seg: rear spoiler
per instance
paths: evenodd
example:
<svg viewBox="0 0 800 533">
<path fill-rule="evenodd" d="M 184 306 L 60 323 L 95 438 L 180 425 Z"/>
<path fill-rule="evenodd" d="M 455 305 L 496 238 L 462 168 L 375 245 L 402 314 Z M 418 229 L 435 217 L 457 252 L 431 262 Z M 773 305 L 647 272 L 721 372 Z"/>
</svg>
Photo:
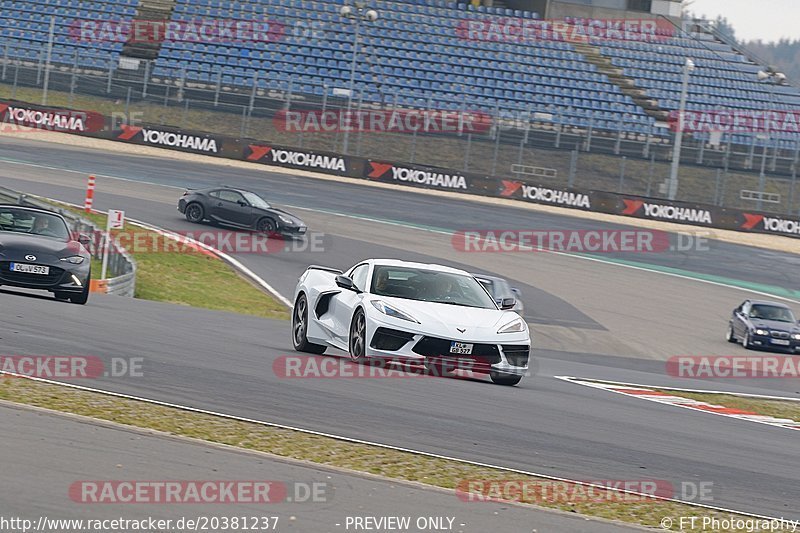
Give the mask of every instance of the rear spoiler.
<svg viewBox="0 0 800 533">
<path fill-rule="evenodd" d="M 338 269 L 333 268 L 319 265 L 311 265 L 306 269 L 309 270 L 320 270 L 336 274 L 338 275 L 343 274 L 343 271 Z"/>
</svg>

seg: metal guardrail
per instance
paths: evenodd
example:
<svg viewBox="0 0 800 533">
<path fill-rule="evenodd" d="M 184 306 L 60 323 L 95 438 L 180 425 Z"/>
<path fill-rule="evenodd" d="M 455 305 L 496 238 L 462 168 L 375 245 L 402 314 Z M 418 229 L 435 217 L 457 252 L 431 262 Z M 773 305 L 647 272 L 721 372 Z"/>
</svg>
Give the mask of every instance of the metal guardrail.
<svg viewBox="0 0 800 533">
<path fill-rule="evenodd" d="M 11 203 L 24 206 L 43 208 L 60 213 L 68 222 L 73 232 L 90 236 L 89 251 L 94 259 L 102 260 L 103 250 L 107 236 L 105 231 L 99 228 L 89 220 L 79 216 L 73 212 L 38 200 L 27 195 L 4 187 L 0 187 L 0 203 Z M 129 297 L 134 297 L 137 265 L 134 260 L 127 251 L 112 239 L 110 243 L 108 266 L 108 272 L 109 278 L 105 279 L 106 293 Z"/>
</svg>

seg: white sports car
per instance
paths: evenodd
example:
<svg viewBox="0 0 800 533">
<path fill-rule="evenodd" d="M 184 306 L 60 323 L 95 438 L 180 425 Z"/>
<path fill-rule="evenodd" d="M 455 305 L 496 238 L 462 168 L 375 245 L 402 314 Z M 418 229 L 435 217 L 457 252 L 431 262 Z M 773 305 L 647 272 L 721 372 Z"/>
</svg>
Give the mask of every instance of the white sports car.
<svg viewBox="0 0 800 533">
<path fill-rule="evenodd" d="M 423 364 L 430 369 L 467 368 L 474 372 L 488 374 L 494 383 L 515 386 L 527 372 L 530 347 L 529 327 L 518 314 L 510 310 L 516 302 L 511 298 L 496 303 L 481 284 L 468 272 L 439 265 L 372 259 L 358 263 L 346 272 L 334 269 L 312 265 L 300 277 L 295 291 L 292 324 L 294 350 L 322 354 L 329 346 L 347 351 L 353 361 L 361 363 L 373 358 Z"/>
</svg>

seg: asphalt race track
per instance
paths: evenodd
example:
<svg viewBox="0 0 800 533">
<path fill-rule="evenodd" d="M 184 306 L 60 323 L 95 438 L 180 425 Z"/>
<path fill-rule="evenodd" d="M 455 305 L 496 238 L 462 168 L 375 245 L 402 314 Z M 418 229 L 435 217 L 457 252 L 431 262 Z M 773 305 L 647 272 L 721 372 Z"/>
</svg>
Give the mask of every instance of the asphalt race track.
<svg viewBox="0 0 800 533">
<path fill-rule="evenodd" d="M 415 524 L 420 517 L 442 517 L 453 519 L 453 530 L 474 533 L 496 530 L 506 533 L 551 532 L 580 533 L 588 528 L 597 533 L 621 533 L 637 529 L 599 521 L 587 522 L 583 517 L 488 502 L 464 502 L 447 492 L 343 473 L 338 471 L 278 460 L 261 454 L 203 444 L 125 428 L 92 424 L 77 419 L 0 405 L 0 425 L 15 428 L 15 433 L 4 440 L 4 450 L 16 460 L 5 468 L 5 475 L 30 482 L 21 490 L 18 484 L 8 483 L 0 484 L 0 516 L 25 518 L 36 524 L 40 518 L 98 520 L 118 519 L 141 520 L 151 517 L 157 520 L 197 519 L 201 517 L 247 517 L 247 524 L 261 523 L 261 517 L 277 517 L 278 531 L 329 533 L 346 530 L 347 517 L 411 516 L 409 531 L 425 531 Z M 144 480 L 225 481 L 246 480 L 284 482 L 291 502 L 259 503 L 199 503 L 175 504 L 75 503 L 69 488 L 75 484 L 95 480 L 139 481 Z M 318 496 L 315 501 L 305 490 L 316 486 Z"/>
<path fill-rule="evenodd" d="M 723 335 L 729 310 L 750 294 L 746 290 L 554 254 L 466 254 L 453 249 L 449 235 L 358 218 L 354 214 L 446 229 L 513 228 L 587 229 L 587 220 L 363 186 L 142 156 L 129 156 L 14 139 L 0 146 L 0 165 L 0 185 L 82 203 L 86 173 L 105 174 L 133 180 L 98 179 L 97 209 L 123 208 L 128 216 L 179 231 L 199 231 L 176 212 L 177 187 L 224 183 L 263 191 L 274 203 L 295 206 L 314 231 L 324 231 L 325 253 L 309 251 L 241 255 L 236 257 L 289 298 L 296 278 L 310 262 L 345 268 L 361 258 L 385 256 L 439 261 L 506 276 L 522 289 L 534 335 L 536 375 L 514 389 L 458 379 L 401 379 L 305 380 L 280 378 L 271 370 L 274 359 L 291 352 L 288 323 L 97 295 L 84 308 L 1 289 L 2 306 L 15 312 L 0 316 L 0 353 L 69 354 L 144 358 L 144 377 L 92 381 L 91 386 L 228 413 L 542 473 L 579 479 L 666 479 L 678 488 L 682 482 L 713 482 L 713 500 L 704 503 L 778 517 L 798 518 L 800 497 L 797 434 L 791 431 L 653 404 L 556 380 L 552 376 L 569 375 L 656 385 L 677 385 L 770 394 L 798 395 L 798 380 L 740 380 L 721 383 L 673 378 L 665 373 L 664 361 L 672 355 L 744 354 L 743 348 L 725 343 Z M 653 254 L 633 260 L 693 272 L 796 290 L 800 283 L 797 256 L 712 241 L 708 251 Z M 200 324 L 220 324 L 214 329 L 196 327 Z M 591 228 L 617 226 L 591 222 Z M 62 167 L 75 173 L 44 167 Z"/>
</svg>

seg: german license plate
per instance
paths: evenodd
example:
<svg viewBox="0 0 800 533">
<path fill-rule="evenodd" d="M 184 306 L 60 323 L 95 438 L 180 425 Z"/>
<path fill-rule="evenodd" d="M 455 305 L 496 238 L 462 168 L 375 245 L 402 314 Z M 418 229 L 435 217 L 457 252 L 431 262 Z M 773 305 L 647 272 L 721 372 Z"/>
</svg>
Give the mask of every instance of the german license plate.
<svg viewBox="0 0 800 533">
<path fill-rule="evenodd" d="M 473 344 L 462 343 L 458 342 L 451 342 L 450 353 L 459 354 L 472 354 Z"/>
<path fill-rule="evenodd" d="M 16 272 L 33 274 L 42 275 L 49 275 L 49 266 L 15 263 L 10 263 L 10 270 Z"/>
<path fill-rule="evenodd" d="M 771 339 L 771 343 L 773 344 L 786 346 L 790 344 L 790 342 L 789 340 L 777 339 Z"/>
</svg>

